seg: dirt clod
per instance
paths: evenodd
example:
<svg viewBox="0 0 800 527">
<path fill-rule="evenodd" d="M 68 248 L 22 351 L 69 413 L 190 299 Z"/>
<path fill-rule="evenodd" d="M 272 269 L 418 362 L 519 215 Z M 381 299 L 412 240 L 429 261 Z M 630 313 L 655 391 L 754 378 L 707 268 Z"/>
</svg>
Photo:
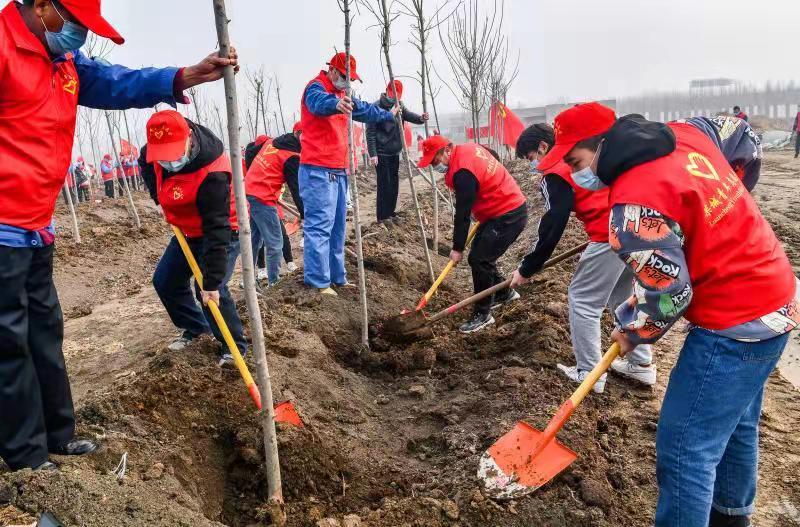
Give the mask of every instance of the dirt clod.
<svg viewBox="0 0 800 527">
<path fill-rule="evenodd" d="M 581 498 L 587 505 L 600 507 L 604 509 L 608 508 L 612 502 L 611 490 L 605 482 L 593 479 L 583 479 L 580 485 L 580 494 Z"/>
</svg>

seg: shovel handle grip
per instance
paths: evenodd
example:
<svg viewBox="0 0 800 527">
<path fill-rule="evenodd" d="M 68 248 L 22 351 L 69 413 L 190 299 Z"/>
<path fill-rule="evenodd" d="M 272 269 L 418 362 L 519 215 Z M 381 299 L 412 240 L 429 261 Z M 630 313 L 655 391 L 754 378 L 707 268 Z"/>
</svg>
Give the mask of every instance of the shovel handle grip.
<svg viewBox="0 0 800 527">
<path fill-rule="evenodd" d="M 456 264 L 451 260 L 450 260 L 440 275 L 422 298 L 416 307 L 416 311 L 423 309 L 427 304 Z M 475 236 L 480 223 L 476 222 L 471 228 L 466 243 L 466 247 L 470 246 Z"/>
<path fill-rule="evenodd" d="M 258 387 L 254 381 L 244 360 L 232 336 L 221 312 L 217 304 L 213 301 L 209 301 L 208 307 L 219 328 L 233 358 L 236 366 L 247 387 L 251 397 L 259 410 L 262 409 L 261 397 Z M 197 282 L 198 286 L 202 289 L 203 279 L 202 274 L 191 250 L 182 232 L 176 226 L 172 225 L 172 229 Z"/>
<path fill-rule="evenodd" d="M 429 324 L 435 322 L 467 306 L 475 303 L 494 294 L 495 293 L 510 286 L 511 282 L 511 277 L 505 281 L 465 299 L 437 313 L 428 319 Z M 585 250 L 590 242 L 586 242 L 550 259 L 542 266 L 542 270 L 549 268 Z"/>
<path fill-rule="evenodd" d="M 300 215 L 297 209 L 296 209 L 279 198 L 278 201 L 279 205 L 280 205 L 290 213 L 297 218 L 300 219 Z"/>
</svg>

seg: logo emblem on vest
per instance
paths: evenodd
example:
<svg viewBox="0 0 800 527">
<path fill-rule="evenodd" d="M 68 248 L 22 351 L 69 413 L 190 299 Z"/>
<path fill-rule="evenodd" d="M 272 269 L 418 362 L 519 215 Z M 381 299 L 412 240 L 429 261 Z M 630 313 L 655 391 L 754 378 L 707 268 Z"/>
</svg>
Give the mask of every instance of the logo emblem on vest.
<svg viewBox="0 0 800 527">
<path fill-rule="evenodd" d="M 689 164 L 686 165 L 686 169 L 691 175 L 711 180 L 719 181 L 719 177 L 715 169 L 709 160 L 701 154 L 696 152 L 692 152 L 688 154 Z M 703 167 L 705 171 L 701 170 Z"/>
<path fill-rule="evenodd" d="M 173 190 L 173 199 L 176 201 L 182 200 L 184 197 L 183 191 L 181 187 L 180 186 L 176 186 Z"/>
<path fill-rule="evenodd" d="M 77 91 L 78 84 L 76 79 L 70 74 L 65 74 L 64 79 L 63 90 L 71 95 L 75 95 Z"/>
</svg>

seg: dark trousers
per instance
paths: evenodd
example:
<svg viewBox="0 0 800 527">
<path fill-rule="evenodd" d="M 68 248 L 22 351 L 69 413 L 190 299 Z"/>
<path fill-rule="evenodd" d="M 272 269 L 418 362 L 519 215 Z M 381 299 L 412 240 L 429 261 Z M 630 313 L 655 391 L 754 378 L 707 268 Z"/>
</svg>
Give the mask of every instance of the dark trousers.
<svg viewBox="0 0 800 527">
<path fill-rule="evenodd" d="M 69 192 L 70 196 L 72 200 L 73 204 L 77 203 L 77 196 L 73 188 L 64 186 L 63 188 L 62 186 L 62 197 L 65 203 L 65 204 L 69 204 L 67 193 Z"/>
<path fill-rule="evenodd" d="M 113 179 L 104 182 L 105 195 L 109 198 L 114 198 L 114 183 Z"/>
<path fill-rule="evenodd" d="M 795 154 L 795 158 L 797 158 L 800 153 L 800 131 L 797 131 L 796 134 Z"/>
<path fill-rule="evenodd" d="M 527 211 L 526 204 L 504 215 L 486 222 L 480 225 L 474 238 L 468 258 L 468 262 L 472 270 L 474 292 L 477 293 L 504 281 L 507 277 L 502 276 L 497 269 L 496 262 L 517 239 L 524 230 L 527 223 Z M 493 300 L 506 297 L 510 292 L 507 288 L 475 304 L 474 313 L 486 314 L 490 312 Z"/>
<path fill-rule="evenodd" d="M 177 241 L 173 236 L 157 265 L 153 278 L 153 285 L 167 312 L 174 325 L 183 331 L 183 335 L 187 338 L 192 339 L 211 331 L 218 341 L 225 344 L 221 333 L 209 309 L 201 304 L 200 289 L 196 283 L 193 293 L 190 286 L 191 270 Z M 226 274 L 219 289 L 220 295 L 219 307 L 225 321 L 240 351 L 244 355 L 246 351 L 246 343 L 243 333 L 242 323 L 227 285 L 233 272 L 240 250 L 238 237 L 233 237 L 228 250 L 228 262 Z M 186 240 L 199 264 L 202 260 L 203 241 L 200 237 Z"/>
<path fill-rule="evenodd" d="M 376 167 L 377 175 L 377 202 L 376 209 L 378 222 L 389 219 L 396 215 L 396 209 L 399 190 L 399 171 L 400 155 L 392 156 L 378 156 L 378 163 Z"/>
<path fill-rule="evenodd" d="M 52 277 L 54 246 L 41 248 L 16 248 L 0 246 L 0 455 L 12 470 L 37 466 L 48 460 L 48 450 L 64 445 L 74 438 L 75 420 L 69 381 L 62 351 L 63 329 L 63 316 Z"/>
<path fill-rule="evenodd" d="M 284 262 L 288 263 L 293 262 L 292 248 L 290 240 L 284 224 L 281 220 L 281 227 L 283 239 L 283 247 L 282 249 Z"/>
<path fill-rule="evenodd" d="M 86 202 L 90 201 L 90 197 L 89 188 L 85 187 L 79 187 L 78 190 L 78 201 L 81 202 Z"/>
</svg>

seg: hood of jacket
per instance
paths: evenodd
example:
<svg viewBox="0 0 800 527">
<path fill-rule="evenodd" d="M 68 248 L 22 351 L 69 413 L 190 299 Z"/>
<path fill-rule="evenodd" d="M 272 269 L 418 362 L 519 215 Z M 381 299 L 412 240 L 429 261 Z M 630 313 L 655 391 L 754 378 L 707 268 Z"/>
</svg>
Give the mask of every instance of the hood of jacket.
<svg viewBox="0 0 800 527">
<path fill-rule="evenodd" d="M 224 152 L 224 146 L 222 142 L 211 130 L 188 119 L 186 120 L 192 133 L 192 150 L 190 156 L 190 162 L 177 174 L 185 174 L 194 172 L 208 165 L 220 157 Z"/>
<path fill-rule="evenodd" d="M 272 139 L 272 145 L 277 149 L 289 151 L 297 153 L 301 153 L 301 144 L 299 139 L 292 133 L 287 133 Z"/>
<path fill-rule="evenodd" d="M 603 183 L 610 186 L 619 176 L 636 166 L 649 162 L 672 153 L 676 147 L 676 138 L 671 129 L 664 123 L 648 121 L 640 115 L 633 114 L 620 118 L 605 135 L 605 139 L 601 145 L 598 163 L 597 175 Z"/>
</svg>

